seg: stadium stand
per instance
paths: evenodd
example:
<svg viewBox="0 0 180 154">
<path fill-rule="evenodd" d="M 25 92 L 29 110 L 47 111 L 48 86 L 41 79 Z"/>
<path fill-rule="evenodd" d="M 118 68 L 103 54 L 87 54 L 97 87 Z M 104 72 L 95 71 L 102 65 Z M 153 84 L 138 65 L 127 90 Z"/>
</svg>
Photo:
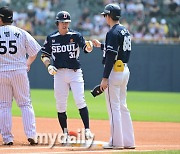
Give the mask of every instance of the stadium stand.
<svg viewBox="0 0 180 154">
<path fill-rule="evenodd" d="M 116 3 L 120 5 L 122 10 L 122 16 L 120 22 L 128 28 L 136 42 L 143 41 L 141 40 L 148 42 L 153 40 L 157 41 L 158 40 L 166 42 L 170 38 L 174 38 L 169 40 L 172 42 L 180 41 L 180 0 L 115 0 L 100 0 L 96 1 L 92 0 L 33 0 L 0 0 L 0 6 L 8 5 L 15 11 L 14 16 L 14 24 L 19 27 L 23 28 L 33 35 L 44 36 L 49 32 L 53 31 L 55 27 L 54 21 L 56 13 L 61 10 L 65 10 L 69 11 L 72 16 L 72 20 L 71 27 L 81 32 L 86 37 L 103 39 L 105 35 L 109 28 L 105 23 L 104 17 L 99 14 L 107 3 Z"/>
</svg>

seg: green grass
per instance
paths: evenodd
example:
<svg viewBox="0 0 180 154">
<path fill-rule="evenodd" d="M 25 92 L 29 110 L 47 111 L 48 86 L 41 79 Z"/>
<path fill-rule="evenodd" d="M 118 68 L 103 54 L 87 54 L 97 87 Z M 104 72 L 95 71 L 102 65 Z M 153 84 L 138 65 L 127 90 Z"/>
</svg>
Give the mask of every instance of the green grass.
<svg viewBox="0 0 180 154">
<path fill-rule="evenodd" d="M 180 122 L 180 93 L 155 92 L 138 92 L 128 91 L 127 100 L 129 110 L 130 110 L 133 121 L 149 121 L 170 122 Z M 38 90 L 33 89 L 32 91 L 31 89 L 31 95 L 33 106 L 35 111 L 36 117 L 57 117 L 56 105 L 55 103 L 54 94 L 53 90 Z M 108 119 L 108 117 L 105 100 L 104 94 L 101 95 L 95 98 L 90 94 L 90 91 L 85 91 L 85 99 L 86 99 L 89 110 L 91 120 L 92 119 Z M 68 99 L 68 103 L 67 112 L 68 118 L 80 118 L 79 115 L 78 110 L 73 99 L 73 98 L 71 91 Z M 14 116 L 20 116 L 20 110 L 14 102 L 12 111 Z"/>
</svg>

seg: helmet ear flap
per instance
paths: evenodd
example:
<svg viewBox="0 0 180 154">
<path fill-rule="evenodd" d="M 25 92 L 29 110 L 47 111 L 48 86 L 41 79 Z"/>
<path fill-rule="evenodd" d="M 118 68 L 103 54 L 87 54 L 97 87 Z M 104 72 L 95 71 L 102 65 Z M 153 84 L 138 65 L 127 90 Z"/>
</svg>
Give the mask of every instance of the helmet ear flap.
<svg viewBox="0 0 180 154">
<path fill-rule="evenodd" d="M 119 18 L 115 15 L 113 13 L 109 15 L 111 16 L 110 17 L 115 21 L 119 20 Z"/>
</svg>

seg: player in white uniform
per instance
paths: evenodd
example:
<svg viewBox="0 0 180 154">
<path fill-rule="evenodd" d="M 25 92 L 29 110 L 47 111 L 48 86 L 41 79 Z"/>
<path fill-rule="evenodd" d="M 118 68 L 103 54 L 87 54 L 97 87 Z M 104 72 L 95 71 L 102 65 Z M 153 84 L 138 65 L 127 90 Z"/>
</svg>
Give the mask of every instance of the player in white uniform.
<svg viewBox="0 0 180 154">
<path fill-rule="evenodd" d="M 3 139 L 4 145 L 13 145 L 13 136 L 11 131 L 12 127 L 12 115 L 11 111 L 13 98 L 15 98 L 17 104 L 20 108 L 22 113 L 22 117 L 24 128 L 25 133 L 30 144 L 33 145 L 35 144 L 36 128 L 34 111 L 31 103 L 29 81 L 27 73 L 30 69 L 30 67 L 37 55 L 37 54 L 41 47 L 37 42 L 30 34 L 23 30 L 12 25 L 13 19 L 13 12 L 7 7 L 2 7 L 0 10 L 0 120 L 1 134 Z M 28 59 L 26 58 L 26 54 L 28 55 Z"/>
<path fill-rule="evenodd" d="M 105 54 L 103 61 L 104 67 L 105 65 L 102 82 L 100 86 L 101 90 L 105 90 L 106 100 L 109 115 L 111 131 L 111 135 L 110 140 L 108 145 L 104 145 L 104 149 L 135 149 L 134 134 L 130 113 L 127 107 L 126 100 L 126 91 L 130 73 L 127 64 L 128 63 L 131 51 L 131 39 L 130 34 L 124 26 L 119 23 L 119 18 L 121 14 L 121 11 L 119 6 L 115 4 L 108 4 L 105 8 L 103 14 L 106 19 L 107 23 L 111 28 L 107 34 L 105 44 L 101 44 L 98 40 L 93 40 L 94 46 L 99 47 L 104 50 Z"/>
</svg>

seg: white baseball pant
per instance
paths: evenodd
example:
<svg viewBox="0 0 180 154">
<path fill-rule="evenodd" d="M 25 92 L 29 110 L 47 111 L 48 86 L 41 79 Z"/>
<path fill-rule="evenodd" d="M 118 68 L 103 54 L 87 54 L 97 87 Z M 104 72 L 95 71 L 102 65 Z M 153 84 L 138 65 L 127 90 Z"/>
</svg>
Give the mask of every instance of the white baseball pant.
<svg viewBox="0 0 180 154">
<path fill-rule="evenodd" d="M 126 100 L 127 86 L 129 78 L 130 73 L 128 68 L 126 65 L 123 72 L 114 72 L 112 69 L 109 79 L 108 87 L 105 91 L 107 107 L 110 121 L 111 135 L 109 144 L 118 147 L 131 146 L 135 146 L 134 135 L 133 127 L 131 118 L 130 113 L 127 107 Z"/>
<path fill-rule="evenodd" d="M 11 132 L 12 126 L 12 115 L 11 111 L 13 98 L 14 97 L 17 103 L 17 104 L 20 108 L 22 113 L 22 117 L 24 128 L 25 133 L 28 139 L 29 138 L 33 138 L 36 136 L 35 117 L 33 108 L 31 103 L 30 96 L 29 82 L 26 70 L 19 70 L 15 71 L 12 71 L 0 72 L 0 116 L 1 132 L 3 139 L 5 143 L 13 142 L 13 136 Z"/>
<path fill-rule="evenodd" d="M 55 93 L 57 111 L 60 113 L 65 112 L 67 107 L 67 101 L 70 88 L 71 88 L 76 105 L 78 109 L 80 109 L 86 107 L 86 103 L 84 97 L 84 83 L 82 71 L 81 69 L 77 69 L 75 72 L 73 69 L 58 69 L 57 73 L 58 74 L 54 75 L 54 95 Z"/>
</svg>

